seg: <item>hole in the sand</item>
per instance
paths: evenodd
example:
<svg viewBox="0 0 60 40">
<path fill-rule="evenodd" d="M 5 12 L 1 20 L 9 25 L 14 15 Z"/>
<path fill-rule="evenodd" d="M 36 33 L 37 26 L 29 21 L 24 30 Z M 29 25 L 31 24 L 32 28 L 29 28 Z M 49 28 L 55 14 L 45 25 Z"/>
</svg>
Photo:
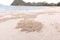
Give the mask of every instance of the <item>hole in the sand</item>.
<svg viewBox="0 0 60 40">
<path fill-rule="evenodd" d="M 20 29 L 21 27 L 21 31 L 32 32 L 36 32 L 34 31 L 39 32 L 43 26 L 43 24 L 39 22 L 32 20 L 26 19 L 28 20 L 24 19 L 26 20 L 22 20 L 17 24 L 16 29 Z"/>
</svg>

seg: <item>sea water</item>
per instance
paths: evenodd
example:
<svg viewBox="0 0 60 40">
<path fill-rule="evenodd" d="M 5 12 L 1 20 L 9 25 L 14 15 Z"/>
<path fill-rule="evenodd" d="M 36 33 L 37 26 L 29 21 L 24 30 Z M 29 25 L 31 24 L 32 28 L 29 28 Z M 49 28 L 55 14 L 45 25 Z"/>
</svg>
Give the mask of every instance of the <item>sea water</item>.
<svg viewBox="0 0 60 40">
<path fill-rule="evenodd" d="M 0 10 L 27 10 L 40 8 L 46 8 L 48 6 L 0 6 Z"/>
</svg>

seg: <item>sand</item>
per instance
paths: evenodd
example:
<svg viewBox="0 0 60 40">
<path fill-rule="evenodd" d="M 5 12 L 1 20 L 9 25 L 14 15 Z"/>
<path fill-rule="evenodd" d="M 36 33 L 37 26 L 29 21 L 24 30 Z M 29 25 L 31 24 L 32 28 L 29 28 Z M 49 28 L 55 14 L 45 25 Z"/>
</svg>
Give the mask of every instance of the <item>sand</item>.
<svg viewBox="0 0 60 40">
<path fill-rule="evenodd" d="M 1 15 L 0 13 L 0 40 L 60 40 L 60 7 L 49 7 L 47 8 L 40 9 L 26 10 L 20 10 L 6 11 L 0 11 Z M 32 20 L 35 22 L 38 22 L 39 24 L 42 23 L 43 24 L 43 28 L 41 25 L 39 27 L 39 32 L 36 32 L 36 30 L 31 32 L 32 31 L 29 32 L 22 31 L 24 32 L 22 32 L 20 28 L 24 29 L 22 28 L 25 28 L 22 26 L 23 27 L 19 26 L 19 29 L 17 29 L 15 28 L 19 25 L 16 24 L 23 22 L 24 24 L 26 21 L 26 19 L 28 19 L 27 24 L 31 22 L 29 21 Z M 33 29 L 36 28 L 34 25 Z M 40 31 L 40 27 L 42 27 L 41 29 Z M 28 27 L 24 27 L 26 28 L 28 28 Z M 33 23 L 33 25 L 34 24 L 36 23 Z M 38 25 L 37 28 L 38 30 Z M 34 17 L 31 17 L 32 16 Z M 27 26 L 27 25 L 26 24 L 26 26 Z M 28 24 L 28 26 L 29 26 L 29 25 Z M 36 25 L 37 25 L 37 24 L 36 24 Z"/>
<path fill-rule="evenodd" d="M 23 19 L 25 20 L 22 20 L 17 24 L 16 29 L 21 29 L 21 32 L 36 32 L 34 31 L 38 32 L 42 29 L 43 25 L 42 23 L 32 20 L 28 19 Z"/>
</svg>

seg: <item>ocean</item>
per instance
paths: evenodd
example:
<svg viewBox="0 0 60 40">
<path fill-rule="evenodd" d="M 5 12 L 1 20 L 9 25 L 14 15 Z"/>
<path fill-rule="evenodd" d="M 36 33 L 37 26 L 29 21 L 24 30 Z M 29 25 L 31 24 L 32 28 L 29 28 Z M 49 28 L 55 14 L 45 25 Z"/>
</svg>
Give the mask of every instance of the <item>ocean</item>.
<svg viewBox="0 0 60 40">
<path fill-rule="evenodd" d="M 0 10 L 27 10 L 40 8 L 46 8 L 48 6 L 0 6 Z"/>
</svg>

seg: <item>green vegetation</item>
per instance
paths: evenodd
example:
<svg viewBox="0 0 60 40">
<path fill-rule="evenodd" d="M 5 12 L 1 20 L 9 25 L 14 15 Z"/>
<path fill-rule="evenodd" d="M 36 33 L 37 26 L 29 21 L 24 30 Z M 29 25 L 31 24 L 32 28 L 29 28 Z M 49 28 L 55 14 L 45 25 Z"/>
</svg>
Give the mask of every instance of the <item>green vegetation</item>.
<svg viewBox="0 0 60 40">
<path fill-rule="evenodd" d="M 20 5 L 24 5 L 26 3 L 22 0 L 14 0 L 14 2 L 10 5 L 18 5 L 16 6 Z"/>
<path fill-rule="evenodd" d="M 57 6 L 60 6 L 60 2 L 59 3 L 58 1 Z"/>
<path fill-rule="evenodd" d="M 10 5 L 18 6 L 22 5 L 29 6 L 60 6 L 60 2 L 56 3 L 57 4 L 53 3 L 41 2 L 35 3 L 34 1 L 33 3 L 29 2 L 27 3 L 22 0 L 14 0 L 12 4 Z"/>
</svg>

